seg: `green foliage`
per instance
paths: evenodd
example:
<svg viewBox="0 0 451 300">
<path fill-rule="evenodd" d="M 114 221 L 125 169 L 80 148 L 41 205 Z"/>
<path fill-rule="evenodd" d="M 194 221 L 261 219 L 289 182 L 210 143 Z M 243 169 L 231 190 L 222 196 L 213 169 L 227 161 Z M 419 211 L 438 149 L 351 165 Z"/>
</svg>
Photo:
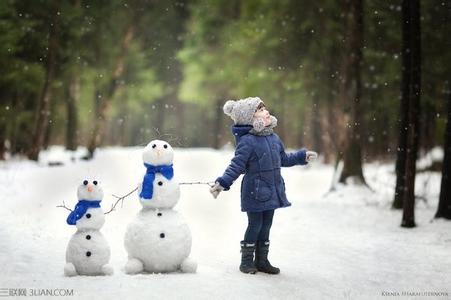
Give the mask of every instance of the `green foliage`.
<svg viewBox="0 0 451 300">
<path fill-rule="evenodd" d="M 319 117 L 323 124 L 329 124 L 328 116 L 314 114 L 314 110 L 339 109 L 341 105 L 338 100 L 342 60 L 348 54 L 344 46 L 347 37 L 344 28 L 346 13 L 342 2 L 331 0 L 313 1 L 299 0 L 240 0 L 152 1 L 143 0 L 57 1 L 23 1 L 7 0 L 0 2 L 0 98 L 0 125 L 7 127 L 7 140 L 13 140 L 18 135 L 17 148 L 24 148 L 33 126 L 36 107 L 45 79 L 51 6 L 59 2 L 59 41 L 55 79 L 52 83 L 53 99 L 52 138 L 56 143 L 64 140 L 67 89 L 74 76 L 80 77 L 80 98 L 77 106 L 81 140 L 84 144 L 90 135 L 95 114 L 96 94 L 107 90 L 121 50 L 121 42 L 126 29 L 132 21 L 136 29 L 124 62 L 124 71 L 118 82 L 119 86 L 113 100 L 108 122 L 112 131 L 122 130 L 122 143 L 136 144 L 150 135 L 149 130 L 158 122 L 165 122 L 172 127 L 181 126 L 173 123 L 182 117 L 186 125 L 179 133 L 187 145 L 205 145 L 211 142 L 205 137 L 198 137 L 197 131 L 214 126 L 217 106 L 229 99 L 260 96 L 279 119 L 293 147 L 300 146 L 300 137 L 311 138 L 312 121 Z M 386 153 L 386 148 L 396 148 L 401 72 L 401 0 L 364 0 L 364 62 L 362 66 L 364 138 L 371 154 Z M 449 2 L 424 1 L 421 5 L 423 58 L 422 101 L 425 114 L 440 117 L 427 120 L 435 130 L 435 142 L 440 143 L 443 134 L 445 90 L 449 90 L 451 54 L 449 47 Z M 223 131 L 204 135 L 219 134 L 226 143 Z"/>
<path fill-rule="evenodd" d="M 129 113 L 137 113 L 142 112 L 143 107 L 147 107 L 149 103 L 153 102 L 165 93 L 165 86 L 160 82 L 155 70 L 150 66 L 148 64 L 145 53 L 140 45 L 135 42 L 130 46 L 127 62 L 126 61 L 127 68 L 123 77 L 121 92 L 114 98 L 116 103 L 124 101 L 128 109 Z"/>
</svg>

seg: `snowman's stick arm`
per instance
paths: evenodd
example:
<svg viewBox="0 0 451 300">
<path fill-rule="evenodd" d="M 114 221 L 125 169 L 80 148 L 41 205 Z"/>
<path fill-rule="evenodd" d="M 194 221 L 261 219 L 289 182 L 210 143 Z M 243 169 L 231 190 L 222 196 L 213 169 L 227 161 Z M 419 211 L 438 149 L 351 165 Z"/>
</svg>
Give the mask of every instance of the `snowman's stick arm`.
<svg viewBox="0 0 451 300">
<path fill-rule="evenodd" d="M 65 204 L 63 200 L 63 205 L 59 205 L 55 207 L 60 208 L 58 207 L 62 208 L 66 208 L 64 209 L 68 210 L 72 212 L 72 209 L 69 208 L 65 206 Z"/>
<path fill-rule="evenodd" d="M 121 205 L 122 207 L 123 201 L 124 199 L 129 196 L 136 191 L 137 191 L 138 187 L 136 188 L 127 194 L 123 196 L 118 196 L 113 194 L 112 196 L 118 199 L 117 200 L 115 203 L 114 203 L 109 211 L 103 214 L 107 214 L 115 210 L 116 205 L 121 201 L 122 201 Z"/>
<path fill-rule="evenodd" d="M 116 198 L 117 198 L 117 201 L 114 203 L 109 211 L 103 214 L 107 214 L 115 210 L 116 205 L 121 201 L 122 201 L 122 205 L 124 199 L 132 194 L 139 189 L 137 187 L 127 194 L 123 196 L 111 195 Z M 188 185 L 201 184 L 205 184 L 210 186 L 214 186 L 214 182 L 183 182 L 178 184 L 183 185 Z"/>
<path fill-rule="evenodd" d="M 213 187 L 215 184 L 215 182 L 182 182 L 178 184 L 181 185 L 190 185 L 201 184 L 210 185 L 208 186 Z"/>
</svg>

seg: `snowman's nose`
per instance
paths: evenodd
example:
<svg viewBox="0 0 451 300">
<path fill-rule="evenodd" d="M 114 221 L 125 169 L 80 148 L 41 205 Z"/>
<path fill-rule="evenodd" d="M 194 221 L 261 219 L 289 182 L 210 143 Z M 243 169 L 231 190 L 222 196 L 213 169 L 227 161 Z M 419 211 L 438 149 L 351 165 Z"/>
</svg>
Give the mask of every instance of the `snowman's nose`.
<svg viewBox="0 0 451 300">
<path fill-rule="evenodd" d="M 161 154 L 161 150 L 157 150 L 157 155 L 160 156 Z"/>
<path fill-rule="evenodd" d="M 92 192 L 93 191 L 93 187 L 92 186 L 88 186 L 87 190 L 89 191 L 87 192 Z"/>
</svg>

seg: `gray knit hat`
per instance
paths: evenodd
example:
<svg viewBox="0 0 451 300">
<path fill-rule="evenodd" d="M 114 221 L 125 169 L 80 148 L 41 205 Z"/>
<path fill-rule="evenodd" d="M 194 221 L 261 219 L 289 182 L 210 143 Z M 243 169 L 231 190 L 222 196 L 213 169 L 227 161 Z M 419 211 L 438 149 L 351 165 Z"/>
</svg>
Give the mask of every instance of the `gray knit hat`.
<svg viewBox="0 0 451 300">
<path fill-rule="evenodd" d="M 253 125 L 253 117 L 258 107 L 263 101 L 258 97 L 250 97 L 236 101 L 230 100 L 225 103 L 223 109 L 225 114 L 230 116 L 236 125 Z"/>
</svg>

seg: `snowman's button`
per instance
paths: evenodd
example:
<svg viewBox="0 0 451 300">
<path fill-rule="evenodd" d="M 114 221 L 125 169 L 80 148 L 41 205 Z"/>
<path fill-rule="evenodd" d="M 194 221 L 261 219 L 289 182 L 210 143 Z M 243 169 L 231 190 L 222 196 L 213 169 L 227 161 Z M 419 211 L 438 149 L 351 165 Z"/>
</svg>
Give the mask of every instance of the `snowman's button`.
<svg viewBox="0 0 451 300">
<path fill-rule="evenodd" d="M 87 215 L 86 213 L 86 218 L 90 218 L 91 216 L 92 215 L 88 213 Z"/>
<path fill-rule="evenodd" d="M 161 233 L 160 236 L 160 238 L 165 238 L 165 234 L 163 233 Z"/>
<path fill-rule="evenodd" d="M 164 182 L 160 181 L 159 180 L 158 185 L 162 186 L 164 184 L 162 183 Z"/>
<path fill-rule="evenodd" d="M 89 240 L 91 239 L 91 236 L 90 235 L 86 235 L 86 239 Z"/>
<path fill-rule="evenodd" d="M 91 256 L 91 252 L 89 251 L 87 251 L 86 254 L 87 257 L 90 257 Z"/>
<path fill-rule="evenodd" d="M 160 216 L 158 217 L 162 216 L 162 213 L 158 213 L 157 216 Z"/>
</svg>

